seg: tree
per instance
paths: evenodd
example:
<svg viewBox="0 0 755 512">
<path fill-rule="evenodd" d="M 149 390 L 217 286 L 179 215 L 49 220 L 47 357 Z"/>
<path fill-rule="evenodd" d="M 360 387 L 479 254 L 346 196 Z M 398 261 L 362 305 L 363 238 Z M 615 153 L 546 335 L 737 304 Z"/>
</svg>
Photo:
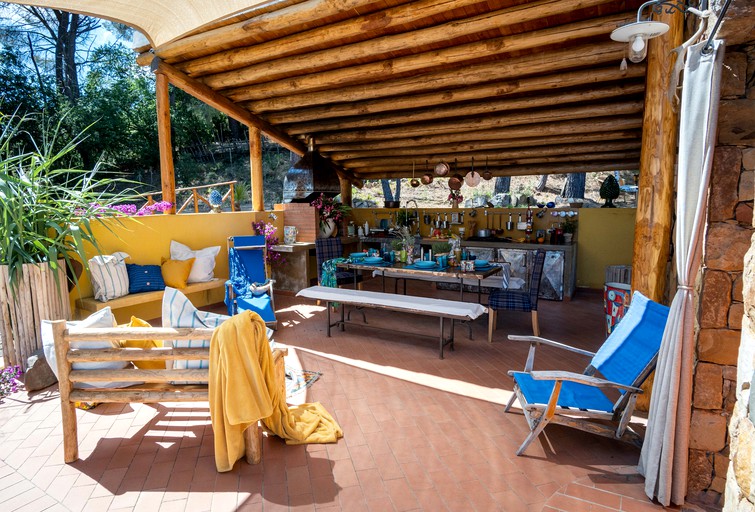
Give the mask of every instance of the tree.
<svg viewBox="0 0 755 512">
<path fill-rule="evenodd" d="M 499 194 L 507 194 L 510 192 L 511 176 L 503 176 L 501 177 L 497 177 L 494 186 L 494 195 Z"/>
<path fill-rule="evenodd" d="M 548 174 L 545 174 L 541 175 L 538 183 L 535 189 L 538 192 L 542 192 L 546 189 L 547 181 L 549 176 Z"/>
<path fill-rule="evenodd" d="M 11 114 L 16 113 L 22 117 L 27 114 L 41 110 L 42 104 L 40 91 L 29 78 L 18 54 L 12 48 L 3 48 L 0 52 L 0 113 Z"/>
<path fill-rule="evenodd" d="M 390 183 L 390 179 L 381 179 L 381 184 L 384 196 L 384 201 L 400 201 L 401 185 L 401 179 L 395 179 L 395 193 L 391 191 Z"/>
<path fill-rule="evenodd" d="M 586 173 L 569 173 L 567 176 L 562 192 L 561 196 L 565 198 L 578 198 L 583 199 L 584 197 L 586 182 Z"/>
</svg>

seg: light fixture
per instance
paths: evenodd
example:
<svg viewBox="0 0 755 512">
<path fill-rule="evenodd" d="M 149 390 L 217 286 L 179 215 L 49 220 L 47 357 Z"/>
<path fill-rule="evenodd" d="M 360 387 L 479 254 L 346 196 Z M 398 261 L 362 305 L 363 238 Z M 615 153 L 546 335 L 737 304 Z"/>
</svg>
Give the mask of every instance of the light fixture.
<svg viewBox="0 0 755 512">
<path fill-rule="evenodd" d="M 676 10 L 683 13 L 688 9 L 682 4 L 677 2 L 670 2 L 666 0 L 653 0 L 643 3 L 638 10 L 636 22 L 630 23 L 614 30 L 611 34 L 611 39 L 615 41 L 629 43 L 628 57 L 631 62 L 638 63 L 642 61 L 647 54 L 647 41 L 664 34 L 669 30 L 669 26 L 663 22 L 653 21 L 651 18 L 653 12 L 659 13 L 666 9 L 666 12 L 670 13 Z M 646 8 L 650 8 L 647 17 L 643 19 L 643 12 Z"/>
</svg>

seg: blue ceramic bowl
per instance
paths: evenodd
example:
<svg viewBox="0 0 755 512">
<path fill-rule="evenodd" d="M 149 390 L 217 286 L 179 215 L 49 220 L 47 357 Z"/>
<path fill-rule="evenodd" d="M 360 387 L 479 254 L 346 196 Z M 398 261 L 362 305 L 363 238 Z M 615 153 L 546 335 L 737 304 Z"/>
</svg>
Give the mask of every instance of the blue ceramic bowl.
<svg viewBox="0 0 755 512">
<path fill-rule="evenodd" d="M 431 268 L 437 265 L 435 261 L 415 261 L 414 265 L 419 268 Z"/>
<path fill-rule="evenodd" d="M 476 259 L 474 262 L 475 267 L 484 267 L 489 266 L 489 261 L 487 260 Z"/>
<path fill-rule="evenodd" d="M 366 253 L 362 252 L 355 252 L 357 253 L 352 253 L 350 254 L 350 258 L 354 260 L 360 260 L 365 258 L 366 257 Z"/>
<path fill-rule="evenodd" d="M 364 259 L 364 263 L 369 264 L 375 264 L 383 262 L 383 258 L 379 257 L 375 257 L 374 256 L 370 257 L 365 257 Z"/>
</svg>

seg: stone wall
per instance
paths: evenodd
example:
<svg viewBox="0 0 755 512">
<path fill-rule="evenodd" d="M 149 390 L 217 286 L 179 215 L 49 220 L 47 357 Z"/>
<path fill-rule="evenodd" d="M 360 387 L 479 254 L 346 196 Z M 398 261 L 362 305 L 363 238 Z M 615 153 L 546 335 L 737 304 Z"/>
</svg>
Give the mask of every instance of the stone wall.
<svg viewBox="0 0 755 512">
<path fill-rule="evenodd" d="M 755 174 L 755 133 L 752 128 L 755 117 L 755 93 L 752 82 L 755 54 L 748 45 L 728 49 L 724 66 L 719 118 L 719 135 L 713 165 L 699 307 L 699 328 L 690 431 L 688 497 L 690 501 L 720 506 L 725 489 L 727 510 L 752 510 L 754 504 L 751 467 L 752 457 L 753 425 L 746 417 L 755 342 L 750 314 L 755 315 L 753 268 L 754 251 L 751 247 L 753 228 L 753 178 Z"/>
</svg>

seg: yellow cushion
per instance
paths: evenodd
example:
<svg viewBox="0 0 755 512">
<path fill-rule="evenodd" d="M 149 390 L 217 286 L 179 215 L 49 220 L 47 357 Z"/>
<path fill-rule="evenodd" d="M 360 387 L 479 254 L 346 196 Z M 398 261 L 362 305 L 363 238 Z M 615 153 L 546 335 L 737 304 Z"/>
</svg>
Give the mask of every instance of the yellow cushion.
<svg viewBox="0 0 755 512">
<path fill-rule="evenodd" d="M 158 348 L 163 346 L 162 340 L 124 340 L 120 342 L 120 346 L 124 348 L 139 348 L 143 349 L 150 348 Z M 159 360 L 157 361 L 133 361 L 133 363 L 137 368 L 144 369 L 165 369 L 165 361 Z M 130 323 L 119 326 L 120 327 L 152 327 L 149 323 L 136 317 L 132 316 Z"/>
<path fill-rule="evenodd" d="M 187 281 L 191 271 L 195 258 L 191 258 L 187 260 L 173 260 L 162 258 L 161 265 L 161 269 L 162 275 L 165 285 L 173 288 L 182 289 L 187 287 Z"/>
</svg>

